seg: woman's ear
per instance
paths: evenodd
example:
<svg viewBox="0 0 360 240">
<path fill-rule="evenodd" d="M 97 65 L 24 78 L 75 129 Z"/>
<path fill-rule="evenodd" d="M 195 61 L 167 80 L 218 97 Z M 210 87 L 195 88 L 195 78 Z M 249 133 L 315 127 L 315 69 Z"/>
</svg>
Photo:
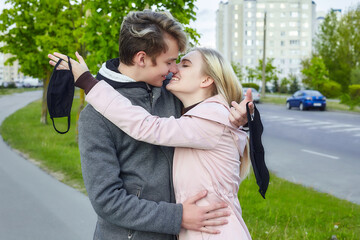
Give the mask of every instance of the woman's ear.
<svg viewBox="0 0 360 240">
<path fill-rule="evenodd" d="M 205 88 L 206 88 L 212 85 L 214 82 L 213 78 L 212 78 L 209 76 L 208 76 L 202 80 L 200 84 L 200 87 Z"/>
<path fill-rule="evenodd" d="M 146 54 L 144 51 L 140 51 L 138 52 L 134 55 L 133 60 L 134 64 L 140 66 L 140 67 L 144 67 L 145 66 L 145 62 Z"/>
</svg>

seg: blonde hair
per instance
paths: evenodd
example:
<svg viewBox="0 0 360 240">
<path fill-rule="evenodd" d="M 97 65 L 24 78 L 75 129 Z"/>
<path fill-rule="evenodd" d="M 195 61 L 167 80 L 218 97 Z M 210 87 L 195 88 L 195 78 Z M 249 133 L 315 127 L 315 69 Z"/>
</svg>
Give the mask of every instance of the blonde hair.
<svg viewBox="0 0 360 240">
<path fill-rule="evenodd" d="M 234 72 L 232 67 L 222 56 L 219 52 L 213 49 L 207 48 L 194 48 L 193 51 L 198 51 L 202 56 L 204 63 L 202 68 L 204 74 L 209 76 L 214 80 L 215 86 L 214 91 L 212 95 L 221 94 L 226 100 L 230 107 L 232 101 L 240 102 L 242 98 L 242 88 L 240 83 Z"/>
<path fill-rule="evenodd" d="M 242 87 L 237 77 L 234 72 L 232 67 L 223 57 L 219 52 L 213 49 L 205 48 L 194 48 L 193 51 L 198 51 L 201 55 L 204 63 L 202 67 L 203 74 L 210 76 L 214 81 L 214 90 L 212 95 L 220 94 L 224 97 L 229 105 L 230 107 L 232 101 L 240 102 L 242 98 Z M 249 174 L 251 164 L 250 157 L 249 148 L 250 150 L 248 138 L 246 144 L 243 155 L 240 159 L 240 178 L 243 179 Z"/>
</svg>

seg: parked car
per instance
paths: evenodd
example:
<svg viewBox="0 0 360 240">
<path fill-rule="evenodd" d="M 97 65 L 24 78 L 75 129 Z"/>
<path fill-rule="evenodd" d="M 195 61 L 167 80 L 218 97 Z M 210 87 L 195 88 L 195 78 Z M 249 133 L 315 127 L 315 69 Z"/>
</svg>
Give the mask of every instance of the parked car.
<svg viewBox="0 0 360 240">
<path fill-rule="evenodd" d="M 323 111 L 326 109 L 326 97 L 322 95 L 319 91 L 313 90 L 302 90 L 295 92 L 293 96 L 288 98 L 286 102 L 286 105 L 289 110 L 293 107 L 298 107 L 301 111 L 306 110 L 312 108 L 317 108 Z"/>
<path fill-rule="evenodd" d="M 253 102 L 258 103 L 260 102 L 260 94 L 256 89 L 252 88 L 251 89 L 252 94 Z M 243 98 L 245 98 L 245 95 L 248 88 L 244 87 L 243 90 Z"/>
</svg>

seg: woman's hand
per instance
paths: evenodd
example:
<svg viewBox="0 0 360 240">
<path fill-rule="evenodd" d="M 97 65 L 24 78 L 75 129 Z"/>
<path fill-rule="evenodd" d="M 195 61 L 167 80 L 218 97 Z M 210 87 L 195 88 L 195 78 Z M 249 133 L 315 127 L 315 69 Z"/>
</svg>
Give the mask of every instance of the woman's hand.
<svg viewBox="0 0 360 240">
<path fill-rule="evenodd" d="M 72 72 L 74 76 L 74 81 L 76 82 L 79 77 L 85 72 L 89 70 L 84 60 L 81 55 L 77 52 L 75 54 L 79 62 L 76 61 L 70 58 L 71 65 L 72 67 Z M 50 59 L 49 64 L 53 66 L 55 66 L 59 60 L 59 59 L 63 59 L 57 68 L 57 70 L 69 70 L 69 67 L 67 61 L 68 61 L 68 57 L 67 56 L 60 53 L 56 53 L 52 54 L 47 54 Z"/>
</svg>

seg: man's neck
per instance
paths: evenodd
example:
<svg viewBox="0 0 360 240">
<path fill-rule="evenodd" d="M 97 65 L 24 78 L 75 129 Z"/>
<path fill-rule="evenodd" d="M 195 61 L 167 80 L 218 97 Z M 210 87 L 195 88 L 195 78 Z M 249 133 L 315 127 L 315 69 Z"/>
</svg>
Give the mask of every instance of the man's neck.
<svg viewBox="0 0 360 240">
<path fill-rule="evenodd" d="M 135 66 L 132 66 L 126 65 L 120 62 L 118 69 L 120 73 L 129 77 L 138 82 L 143 80 L 140 80 L 139 77 L 138 71 Z"/>
</svg>

